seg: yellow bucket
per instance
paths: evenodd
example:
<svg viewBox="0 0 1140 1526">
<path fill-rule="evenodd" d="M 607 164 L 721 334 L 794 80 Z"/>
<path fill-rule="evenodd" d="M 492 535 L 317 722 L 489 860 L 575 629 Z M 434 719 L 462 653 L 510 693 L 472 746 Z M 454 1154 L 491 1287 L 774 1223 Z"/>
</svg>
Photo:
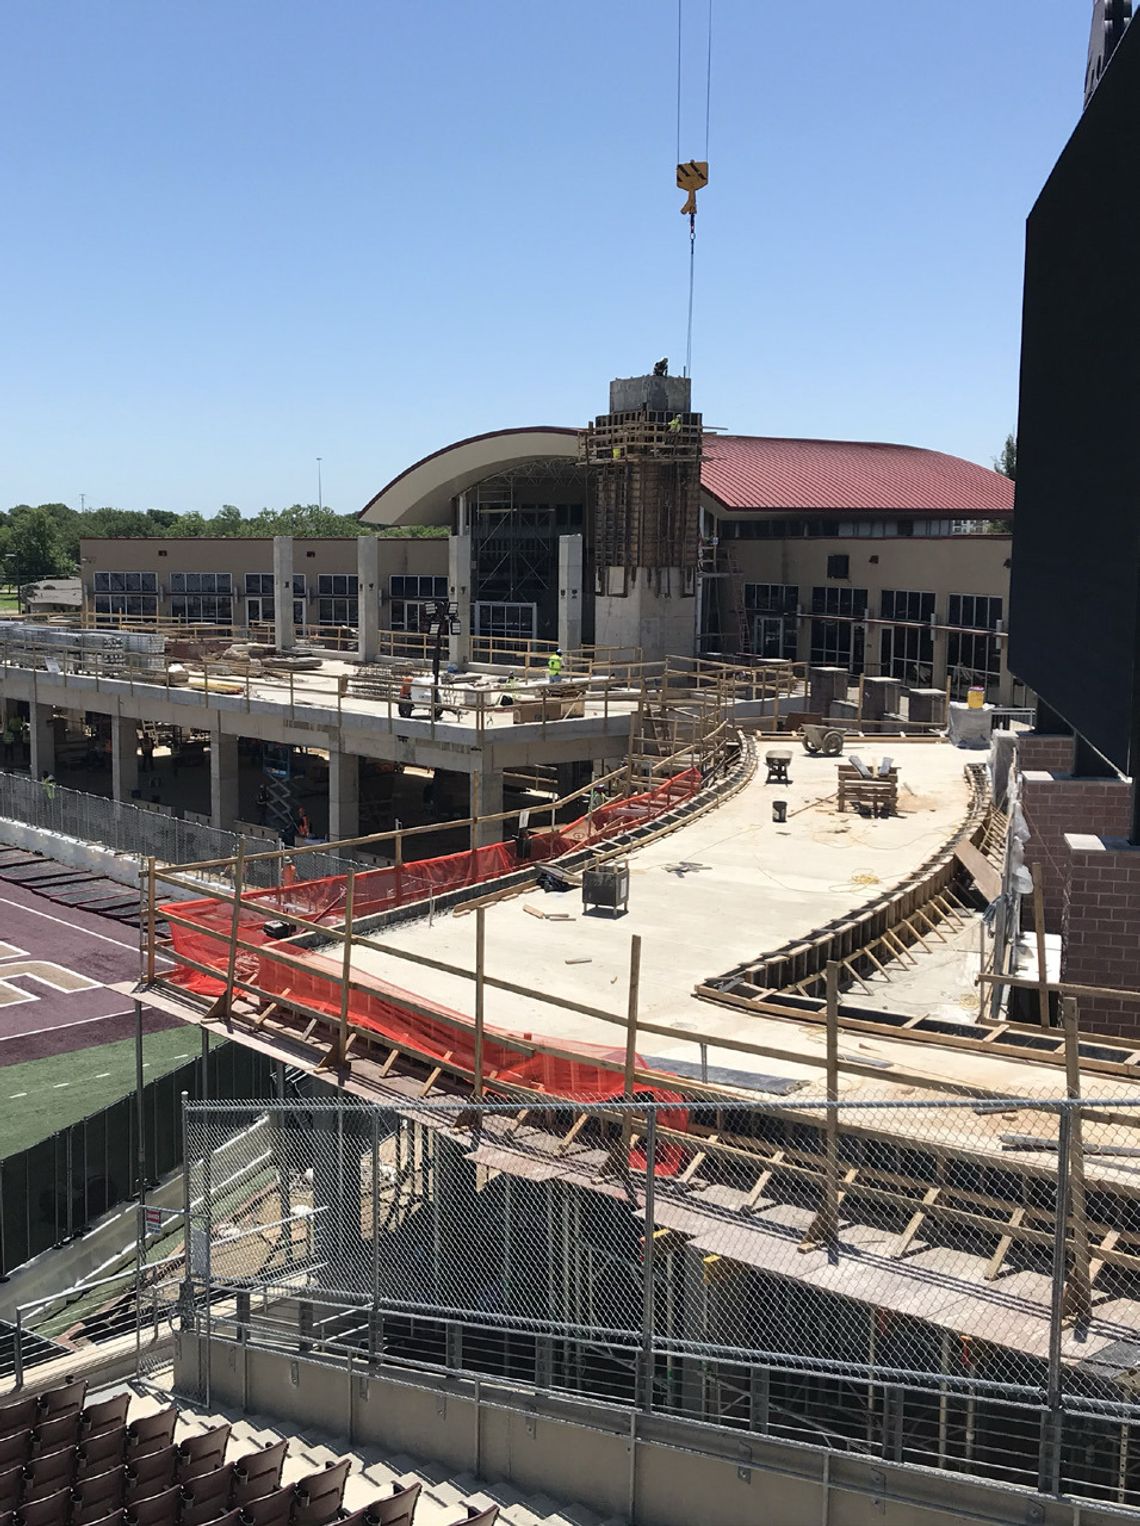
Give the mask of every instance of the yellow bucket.
<svg viewBox="0 0 1140 1526">
<path fill-rule="evenodd" d="M 985 693 L 985 689 L 981 687 L 972 687 L 968 689 L 967 698 L 967 704 L 970 709 L 980 709 L 984 707 Z"/>
</svg>

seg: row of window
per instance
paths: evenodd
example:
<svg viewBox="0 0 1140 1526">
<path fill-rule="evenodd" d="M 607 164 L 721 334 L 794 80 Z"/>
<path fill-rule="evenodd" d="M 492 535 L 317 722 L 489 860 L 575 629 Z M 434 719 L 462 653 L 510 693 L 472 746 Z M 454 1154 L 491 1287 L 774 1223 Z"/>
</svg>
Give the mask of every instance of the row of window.
<svg viewBox="0 0 1140 1526">
<path fill-rule="evenodd" d="M 1003 599 L 994 596 L 952 594 L 948 598 L 947 625 L 965 630 L 996 631 L 1002 619 Z M 925 591 L 883 589 L 880 594 L 880 619 L 891 621 L 930 624 L 935 616 L 935 593 Z M 826 585 L 812 588 L 810 612 L 814 615 L 828 615 L 856 619 L 864 617 L 868 609 L 868 590 Z M 747 613 L 794 614 L 799 610 L 799 585 L 748 582 L 744 586 L 744 608 Z"/>
<path fill-rule="evenodd" d="M 860 538 L 924 538 L 986 533 L 990 522 L 973 518 L 900 518 L 886 519 L 861 517 L 853 520 L 824 518 L 760 519 L 722 522 L 718 530 L 719 537 L 727 539 Z M 1009 533 L 1004 528 L 997 533 Z"/>
</svg>

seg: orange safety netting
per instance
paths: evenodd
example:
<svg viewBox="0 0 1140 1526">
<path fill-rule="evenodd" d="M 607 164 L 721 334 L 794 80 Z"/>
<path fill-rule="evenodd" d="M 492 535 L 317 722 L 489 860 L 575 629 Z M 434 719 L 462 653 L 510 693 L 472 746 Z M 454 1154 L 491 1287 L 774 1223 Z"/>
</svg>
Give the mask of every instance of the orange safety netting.
<svg viewBox="0 0 1140 1526">
<path fill-rule="evenodd" d="M 590 846 L 651 821 L 691 797 L 700 786 L 700 771 L 691 768 L 640 795 L 602 805 L 566 826 L 528 833 L 524 850 L 515 842 L 497 843 L 441 857 L 354 873 L 353 920 L 507 875 L 524 862 L 543 862 Z M 470 1019 L 375 980 L 375 993 L 352 989 L 349 1002 L 349 1021 L 383 1034 L 391 1043 L 474 1073 L 473 1026 Z M 582 1055 L 581 1060 L 531 1054 L 529 1045 L 512 1043 L 509 1034 L 488 1032 L 485 1044 L 485 1075 L 572 1100 L 602 1100 L 621 1094 L 623 1077 L 595 1062 L 624 1058 L 612 1050 L 559 1040 L 556 1047 Z M 339 1019 L 343 1002 L 340 964 L 291 945 L 290 957 L 305 959 L 310 968 L 304 972 L 274 956 L 275 940 L 266 932 L 273 919 L 242 909 L 238 921 L 237 978 L 288 1004 L 291 999 Z M 168 978 L 197 994 L 215 996 L 225 991 L 233 913 L 232 905 L 213 897 L 171 904 L 182 921 L 169 923 L 174 951 L 188 962 L 178 965 Z M 290 916 L 321 924 L 334 924 L 344 919 L 347 876 L 332 876 L 242 893 L 242 906 L 255 902 L 288 923 Z M 677 1094 L 652 1088 L 659 1101 L 679 1101 Z M 671 1169 L 662 1150 L 662 1169 Z M 426 1005 L 437 1017 L 423 1015 Z"/>
</svg>

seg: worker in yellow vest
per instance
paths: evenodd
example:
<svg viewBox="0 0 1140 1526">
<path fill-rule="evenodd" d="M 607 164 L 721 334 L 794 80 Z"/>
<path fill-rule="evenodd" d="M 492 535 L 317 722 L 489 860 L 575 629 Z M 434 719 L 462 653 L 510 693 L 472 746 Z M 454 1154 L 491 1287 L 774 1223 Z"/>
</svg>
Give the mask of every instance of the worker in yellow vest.
<svg viewBox="0 0 1140 1526">
<path fill-rule="evenodd" d="M 555 683 L 559 681 L 562 669 L 562 655 L 560 649 L 556 649 L 549 657 L 547 665 L 548 675 L 548 682 Z"/>
</svg>

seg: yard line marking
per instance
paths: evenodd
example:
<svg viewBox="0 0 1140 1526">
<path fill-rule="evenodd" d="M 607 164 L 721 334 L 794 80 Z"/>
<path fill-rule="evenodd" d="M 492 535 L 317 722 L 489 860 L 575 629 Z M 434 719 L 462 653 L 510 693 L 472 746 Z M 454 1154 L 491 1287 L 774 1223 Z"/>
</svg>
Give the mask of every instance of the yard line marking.
<svg viewBox="0 0 1140 1526">
<path fill-rule="evenodd" d="M 9 1100 L 14 1100 L 25 1097 L 29 1094 L 25 1091 L 20 1093 L 10 1095 Z"/>
<path fill-rule="evenodd" d="M 11 905 L 19 910 L 47 919 L 91 937 L 104 941 L 127 951 L 137 951 L 137 943 L 125 942 L 81 926 L 71 921 L 47 913 L 26 905 L 22 902 L 0 896 L 0 903 Z M 165 956 L 156 955 L 157 959 L 169 964 L 174 962 Z"/>
<path fill-rule="evenodd" d="M 76 1027 L 109 1020 L 115 1018 L 133 1015 L 129 1009 L 101 1016 L 79 1020 L 75 1022 L 0 1037 L 0 1043 L 23 1039 L 34 1036 L 61 1031 Z"/>
<path fill-rule="evenodd" d="M 66 1081 L 65 1082 L 53 1084 L 52 1089 L 59 1089 L 67 1087 L 72 1083 Z"/>
<path fill-rule="evenodd" d="M 93 1079 L 105 1079 L 111 1076 L 110 1072 L 97 1074 Z"/>
</svg>

